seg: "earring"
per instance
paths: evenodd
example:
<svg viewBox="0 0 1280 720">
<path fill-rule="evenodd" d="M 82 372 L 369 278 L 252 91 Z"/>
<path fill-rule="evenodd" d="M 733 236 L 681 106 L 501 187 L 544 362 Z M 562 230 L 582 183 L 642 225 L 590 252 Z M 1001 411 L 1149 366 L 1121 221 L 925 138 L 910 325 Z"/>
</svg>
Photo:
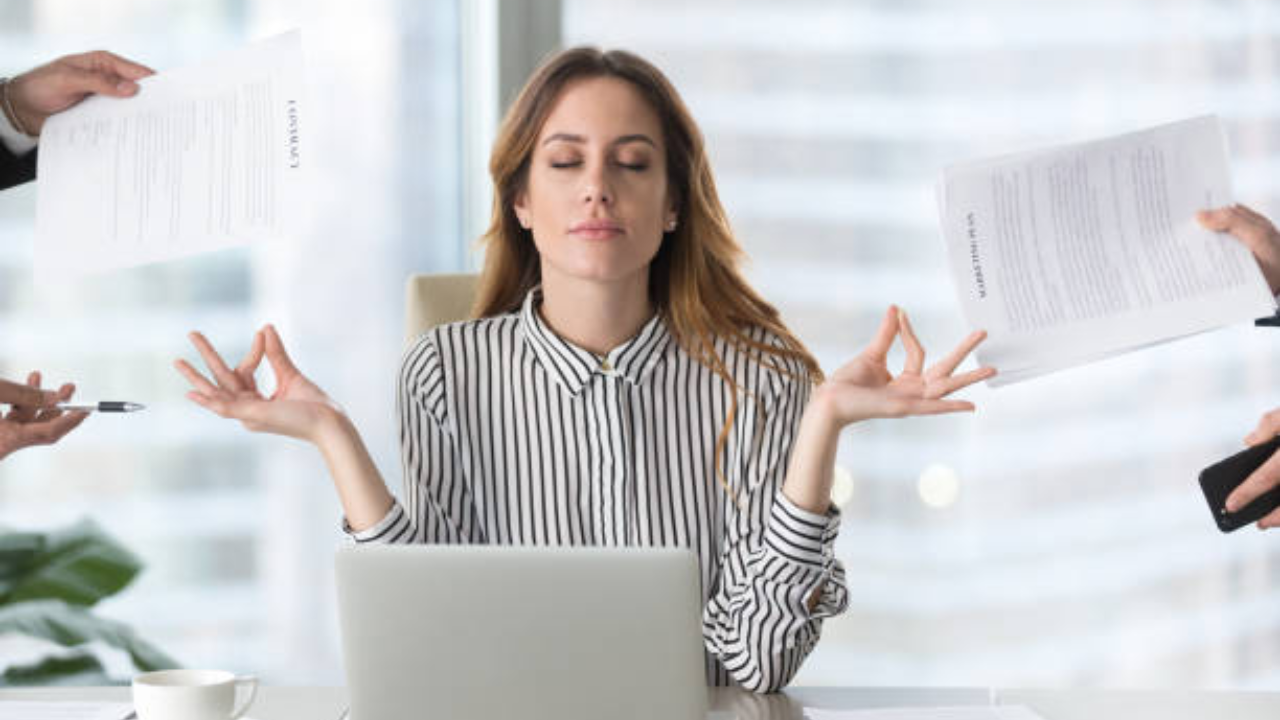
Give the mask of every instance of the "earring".
<svg viewBox="0 0 1280 720">
<path fill-rule="evenodd" d="M 677 226 L 677 221 L 673 219 L 673 220 L 669 221 L 667 225 L 667 232 L 674 232 Z"/>
</svg>

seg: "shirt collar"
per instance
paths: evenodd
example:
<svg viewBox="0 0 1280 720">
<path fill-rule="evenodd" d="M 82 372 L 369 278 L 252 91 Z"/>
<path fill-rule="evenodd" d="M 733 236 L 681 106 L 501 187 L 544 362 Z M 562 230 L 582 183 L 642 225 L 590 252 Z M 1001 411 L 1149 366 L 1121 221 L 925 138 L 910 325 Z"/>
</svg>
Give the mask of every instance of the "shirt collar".
<svg viewBox="0 0 1280 720">
<path fill-rule="evenodd" d="M 542 293 L 539 285 L 527 294 L 521 310 L 521 322 L 526 340 L 538 361 L 556 382 L 571 395 L 577 395 L 597 376 L 606 377 L 619 376 L 636 386 L 661 360 L 671 337 L 660 315 L 656 313 L 632 338 L 612 349 L 604 358 L 575 345 L 556 334 L 543 320 L 538 310 L 542 302 Z"/>
</svg>

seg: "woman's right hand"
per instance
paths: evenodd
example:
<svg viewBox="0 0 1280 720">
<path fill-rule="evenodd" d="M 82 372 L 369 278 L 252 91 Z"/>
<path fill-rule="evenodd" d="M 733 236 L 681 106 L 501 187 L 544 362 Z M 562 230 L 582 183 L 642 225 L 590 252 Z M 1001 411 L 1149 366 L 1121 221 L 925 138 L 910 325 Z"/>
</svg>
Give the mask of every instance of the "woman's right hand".
<svg viewBox="0 0 1280 720">
<path fill-rule="evenodd" d="M 284 435 L 316 443 L 326 424 L 343 417 L 342 410 L 320 388 L 299 372 L 288 356 L 273 325 L 267 325 L 256 333 L 250 351 L 236 368 L 230 369 L 219 354 L 201 333 L 193 332 L 188 335 L 217 383 L 212 382 L 184 359 L 175 360 L 175 368 L 192 384 L 193 390 L 186 394 L 189 399 L 223 417 L 237 419 L 249 430 Z M 257 388 L 254 374 L 265 355 L 276 378 L 276 390 L 268 399 Z"/>
</svg>

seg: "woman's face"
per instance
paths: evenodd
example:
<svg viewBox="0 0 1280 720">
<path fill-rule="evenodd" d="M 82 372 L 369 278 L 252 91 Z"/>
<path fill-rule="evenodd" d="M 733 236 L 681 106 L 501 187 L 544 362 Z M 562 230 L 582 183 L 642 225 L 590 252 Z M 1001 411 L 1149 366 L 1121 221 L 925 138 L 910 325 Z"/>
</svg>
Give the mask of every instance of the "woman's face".
<svg viewBox="0 0 1280 720">
<path fill-rule="evenodd" d="M 530 229 L 541 258 L 544 283 L 558 277 L 603 282 L 647 281 L 648 266 L 659 249 L 664 232 L 674 228 L 676 214 L 668 192 L 664 140 L 658 115 L 632 85 L 616 78 L 602 77 L 571 82 L 562 92 L 541 129 L 531 159 L 525 191 L 516 200 L 515 211 L 523 227 Z"/>
</svg>

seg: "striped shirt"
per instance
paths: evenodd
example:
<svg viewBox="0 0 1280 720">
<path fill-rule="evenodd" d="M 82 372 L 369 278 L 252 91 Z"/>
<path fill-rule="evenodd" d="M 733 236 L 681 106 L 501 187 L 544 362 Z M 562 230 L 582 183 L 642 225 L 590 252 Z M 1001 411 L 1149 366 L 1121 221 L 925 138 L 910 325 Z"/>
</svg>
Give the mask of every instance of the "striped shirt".
<svg viewBox="0 0 1280 720">
<path fill-rule="evenodd" d="M 819 638 L 822 618 L 841 612 L 848 605 L 842 565 L 832 555 L 840 517 L 834 507 L 824 516 L 801 510 L 779 492 L 811 384 L 801 364 L 784 364 L 791 376 L 765 366 L 721 341 L 716 346 L 739 387 L 738 409 L 720 462 L 733 496 L 719 482 L 715 473 L 715 445 L 729 409 L 729 390 L 723 380 L 684 351 L 656 315 L 633 338 L 601 358 L 558 337 L 539 316 L 540 290 L 534 289 L 517 313 L 436 327 L 417 340 L 404 355 L 398 404 L 405 487 L 402 498 L 377 525 L 352 535 L 360 542 L 544 545 L 673 546 L 695 549 L 700 561 L 707 682 L 770 692 L 787 684 Z M 810 611 L 809 598 L 820 590 L 817 604 Z"/>
</svg>

